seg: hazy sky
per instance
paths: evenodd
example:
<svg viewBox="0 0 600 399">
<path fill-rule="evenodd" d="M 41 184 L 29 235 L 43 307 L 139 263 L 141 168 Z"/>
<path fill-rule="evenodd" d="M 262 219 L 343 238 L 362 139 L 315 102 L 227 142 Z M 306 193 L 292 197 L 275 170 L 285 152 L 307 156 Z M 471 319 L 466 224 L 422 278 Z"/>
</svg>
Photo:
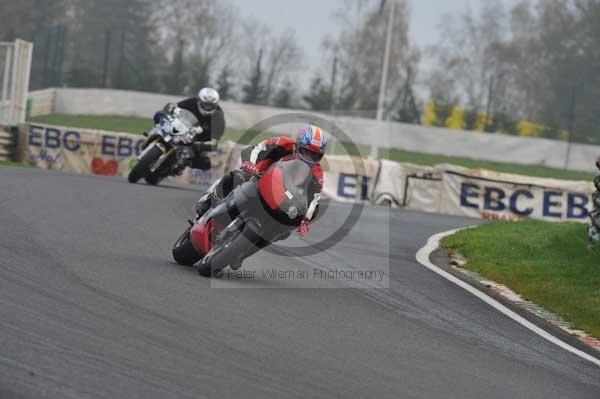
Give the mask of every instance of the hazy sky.
<svg viewBox="0 0 600 399">
<path fill-rule="evenodd" d="M 309 61 L 317 61 L 322 37 L 326 34 L 335 32 L 341 27 L 332 22 L 331 15 L 343 4 L 343 0 L 231 0 L 238 8 L 243 16 L 251 16 L 268 24 L 275 31 L 282 31 L 290 27 L 294 28 L 300 44 L 303 48 Z M 439 36 L 437 27 L 442 16 L 447 13 L 456 13 L 464 10 L 469 6 L 475 9 L 486 0 L 408 0 L 409 2 L 412 16 L 410 26 L 412 42 L 420 46 L 429 45 L 435 43 Z M 516 0 L 503 0 L 505 4 L 511 4 Z"/>
</svg>

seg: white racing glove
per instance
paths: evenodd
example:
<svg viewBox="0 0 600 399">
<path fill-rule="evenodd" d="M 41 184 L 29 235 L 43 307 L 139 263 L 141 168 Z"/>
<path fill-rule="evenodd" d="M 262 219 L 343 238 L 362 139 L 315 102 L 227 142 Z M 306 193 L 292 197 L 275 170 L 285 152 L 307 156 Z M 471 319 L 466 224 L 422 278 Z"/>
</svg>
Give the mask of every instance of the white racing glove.
<svg viewBox="0 0 600 399">
<path fill-rule="evenodd" d="M 204 131 L 202 127 L 200 126 L 195 126 L 189 131 L 194 135 L 198 135 L 203 133 Z"/>
</svg>

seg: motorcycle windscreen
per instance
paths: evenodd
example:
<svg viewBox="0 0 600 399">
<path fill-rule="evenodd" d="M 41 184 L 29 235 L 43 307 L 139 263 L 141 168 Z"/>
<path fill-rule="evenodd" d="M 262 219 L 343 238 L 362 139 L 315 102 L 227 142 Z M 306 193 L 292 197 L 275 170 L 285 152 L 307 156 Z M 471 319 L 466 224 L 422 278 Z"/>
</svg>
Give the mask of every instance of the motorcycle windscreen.
<svg viewBox="0 0 600 399">
<path fill-rule="evenodd" d="M 275 210 L 280 208 L 287 201 L 293 201 L 294 204 L 303 215 L 307 209 L 307 191 L 311 178 L 311 167 L 301 160 L 291 160 L 289 161 L 280 161 L 269 168 L 259 181 L 258 186 L 260 194 L 271 209 Z"/>
<path fill-rule="evenodd" d="M 175 118 L 175 119 L 172 123 L 174 131 L 174 134 L 185 134 L 197 124 L 198 120 L 195 115 L 191 112 L 185 109 L 180 109 Z"/>
</svg>

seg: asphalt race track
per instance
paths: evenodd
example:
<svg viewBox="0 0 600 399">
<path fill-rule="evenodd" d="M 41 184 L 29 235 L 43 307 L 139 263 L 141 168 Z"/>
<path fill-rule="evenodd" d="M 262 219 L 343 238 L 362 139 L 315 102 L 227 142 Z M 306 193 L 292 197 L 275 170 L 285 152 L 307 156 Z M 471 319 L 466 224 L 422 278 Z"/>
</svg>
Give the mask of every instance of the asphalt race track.
<svg viewBox="0 0 600 399">
<path fill-rule="evenodd" d="M 365 207 L 359 225 L 344 240 L 325 254 L 299 259 L 287 257 L 285 267 L 300 268 L 327 262 L 390 262 L 389 289 L 342 289 L 343 282 L 333 282 L 338 289 L 294 289 L 298 282 L 239 279 L 227 282 L 232 289 L 211 288 L 211 280 L 201 278 L 191 269 L 173 264 L 170 251 L 200 193 L 189 188 L 132 185 L 120 178 L 68 175 L 34 169 L 0 168 L 0 399 L 9 398 L 373 398 L 600 398 L 600 369 L 538 337 L 474 297 L 419 265 L 414 254 L 435 233 L 475 223 L 471 220 Z M 331 204 L 308 237 L 313 243 L 324 237 L 349 206 Z M 263 252 L 252 258 L 248 270 L 259 264 L 269 264 L 275 255 Z M 390 220 L 390 240 L 374 233 Z"/>
</svg>

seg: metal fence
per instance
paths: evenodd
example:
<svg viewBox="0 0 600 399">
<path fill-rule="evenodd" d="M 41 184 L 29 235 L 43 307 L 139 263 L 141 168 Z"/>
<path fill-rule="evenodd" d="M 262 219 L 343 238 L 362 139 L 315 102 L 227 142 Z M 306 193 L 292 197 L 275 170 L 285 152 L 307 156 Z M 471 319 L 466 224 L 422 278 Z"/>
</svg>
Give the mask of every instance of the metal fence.
<svg viewBox="0 0 600 399">
<path fill-rule="evenodd" d="M 31 66 L 32 62 L 33 44 L 22 40 L 17 40 L 14 42 L 0 42 L 0 125 L 7 125 L 12 126 L 25 121 Z"/>
</svg>

